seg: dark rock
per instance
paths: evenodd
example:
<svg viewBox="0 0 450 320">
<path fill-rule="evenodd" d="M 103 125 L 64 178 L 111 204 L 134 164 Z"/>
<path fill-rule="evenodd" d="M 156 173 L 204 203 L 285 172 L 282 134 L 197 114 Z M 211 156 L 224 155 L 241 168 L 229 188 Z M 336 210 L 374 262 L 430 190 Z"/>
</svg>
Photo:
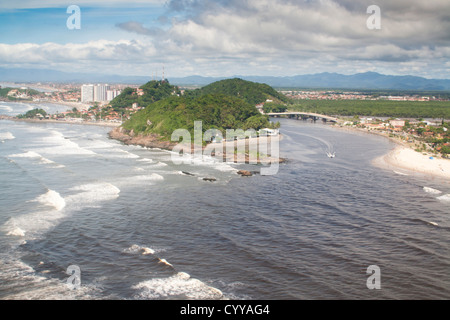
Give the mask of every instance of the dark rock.
<svg viewBox="0 0 450 320">
<path fill-rule="evenodd" d="M 242 176 L 249 177 L 253 175 L 253 173 L 249 171 L 245 170 L 241 170 L 237 172 L 238 174 Z"/>
</svg>

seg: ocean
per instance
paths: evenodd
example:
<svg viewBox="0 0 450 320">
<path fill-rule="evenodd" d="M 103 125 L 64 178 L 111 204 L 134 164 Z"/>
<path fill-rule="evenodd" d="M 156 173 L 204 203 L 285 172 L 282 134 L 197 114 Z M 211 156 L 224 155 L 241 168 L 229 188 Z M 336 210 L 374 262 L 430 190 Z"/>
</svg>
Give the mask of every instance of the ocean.
<svg viewBox="0 0 450 320">
<path fill-rule="evenodd" d="M 0 121 L 0 299 L 99 299 L 142 300 L 196 299 L 277 300 L 353 299 L 450 299 L 450 182 L 401 170 L 393 171 L 372 166 L 372 160 L 390 151 L 396 145 L 384 138 L 361 133 L 346 132 L 321 123 L 314 124 L 302 121 L 281 119 L 280 154 L 288 159 L 274 176 L 241 177 L 236 172 L 242 169 L 259 170 L 261 166 L 218 162 L 208 158 L 191 164 L 174 165 L 169 151 L 124 145 L 108 138 L 109 127 L 47 123 Z M 35 107 L 27 104 L 2 102 L 0 114 L 16 115 Z M 378 267 L 377 289 L 370 289 L 371 277 L 370 266 Z M 64 111 L 67 107 L 46 104 L 48 112 Z M 335 158 L 326 157 L 329 150 L 337 153 Z M 215 182 L 204 181 L 203 178 L 215 178 Z"/>
</svg>

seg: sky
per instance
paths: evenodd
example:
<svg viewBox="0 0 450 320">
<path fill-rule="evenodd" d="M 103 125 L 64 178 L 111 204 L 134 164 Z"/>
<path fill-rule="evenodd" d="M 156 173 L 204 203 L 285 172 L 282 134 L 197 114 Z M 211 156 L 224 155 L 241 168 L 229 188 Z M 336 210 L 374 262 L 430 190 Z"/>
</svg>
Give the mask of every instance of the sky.
<svg viewBox="0 0 450 320">
<path fill-rule="evenodd" d="M 68 72 L 115 74 L 138 76 L 162 75 L 163 68 L 167 78 L 195 75 L 225 77 L 236 75 L 285 76 L 331 72 L 350 74 L 372 71 L 392 75 L 412 75 L 438 79 L 450 79 L 450 0 L 204 0 L 113 0 L 109 1 L 89 0 L 24 0 L 18 1 L 0 0 L 0 67 L 49 69 Z M 66 12 L 71 4 L 80 7 L 80 29 L 68 29 L 67 22 L 74 12 Z M 379 8 L 379 16 L 367 8 L 374 5 Z M 375 22 L 379 24 L 379 29 L 370 27 Z"/>
</svg>

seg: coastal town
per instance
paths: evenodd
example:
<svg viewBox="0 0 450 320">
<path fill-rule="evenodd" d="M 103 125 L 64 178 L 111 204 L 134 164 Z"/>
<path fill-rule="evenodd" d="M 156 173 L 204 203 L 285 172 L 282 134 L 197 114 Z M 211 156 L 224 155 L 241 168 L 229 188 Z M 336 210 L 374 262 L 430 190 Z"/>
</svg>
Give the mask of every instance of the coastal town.
<svg viewBox="0 0 450 320">
<path fill-rule="evenodd" d="M 412 119 L 408 120 L 402 119 L 381 119 L 366 117 L 358 119 L 353 119 L 353 121 L 343 121 L 340 126 L 346 126 L 385 136 L 391 138 L 412 149 L 420 153 L 432 155 L 436 157 L 441 156 L 445 158 L 449 158 L 450 152 L 450 123 L 443 121 L 428 121 L 421 119 Z"/>
<path fill-rule="evenodd" d="M 379 100 L 394 101 L 445 101 L 449 100 L 439 94 L 429 95 L 425 96 L 417 93 L 413 94 L 409 93 L 405 94 L 400 94 L 394 95 L 393 93 L 386 95 L 387 94 L 370 93 L 354 91 L 318 90 L 282 90 L 281 92 L 291 99 L 302 100 L 370 100 L 375 101 Z"/>
<path fill-rule="evenodd" d="M 102 122 L 121 123 L 143 107 L 136 104 L 119 111 L 111 107 L 109 103 L 121 93 L 124 88 L 132 88 L 136 95 L 142 95 L 138 85 L 130 85 L 126 84 L 114 85 L 101 84 L 95 85 L 87 84 L 44 84 L 38 83 L 28 86 L 25 84 L 20 85 L 16 84 L 3 88 L 0 85 L 0 101 L 9 101 L 18 102 L 35 103 L 38 109 L 40 103 L 59 104 L 68 106 L 67 111 L 61 112 L 54 114 L 47 114 L 42 112 L 32 115 L 36 119 L 41 119 L 76 122 L 84 121 L 93 122 Z"/>
<path fill-rule="evenodd" d="M 126 89 L 130 96 L 140 97 L 144 96 L 144 91 L 140 86 L 124 84 L 117 85 L 99 84 L 44 84 L 38 83 L 33 85 L 19 84 L 14 84 L 10 87 L 0 87 L 1 101 L 9 101 L 35 103 L 37 108 L 19 118 L 33 120 L 62 121 L 76 123 L 93 123 L 119 126 L 137 112 L 145 107 L 135 102 L 128 106 L 118 106 L 110 103 Z M 436 156 L 448 157 L 450 153 L 450 125 L 443 119 L 426 119 L 374 117 L 361 115 L 352 117 L 339 116 L 339 121 L 335 125 L 348 128 L 352 128 L 386 136 L 402 143 L 419 152 L 432 154 Z M 354 91 L 298 90 L 279 90 L 280 93 L 294 101 L 309 100 L 346 100 L 350 101 L 361 100 L 414 101 L 414 102 L 441 101 L 446 99 L 439 96 L 426 96 L 405 94 L 396 96 L 377 95 Z M 67 111 L 50 114 L 39 108 L 39 103 L 50 103 L 68 105 Z M 268 100 L 264 103 L 257 104 L 257 108 L 263 113 L 263 108 L 273 104 L 273 100 Z M 285 112 L 290 106 L 284 105 L 277 111 L 275 107 L 272 112 Z M 178 94 L 184 94 L 184 88 Z M 2 115 L 3 119 L 8 118 Z"/>
</svg>

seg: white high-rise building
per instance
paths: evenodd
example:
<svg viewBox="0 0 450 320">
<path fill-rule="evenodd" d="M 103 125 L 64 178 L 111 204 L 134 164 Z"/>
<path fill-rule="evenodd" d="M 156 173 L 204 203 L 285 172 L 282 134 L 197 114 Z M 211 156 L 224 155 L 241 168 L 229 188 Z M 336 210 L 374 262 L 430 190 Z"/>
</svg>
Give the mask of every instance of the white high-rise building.
<svg viewBox="0 0 450 320">
<path fill-rule="evenodd" d="M 94 92 L 93 101 L 100 101 L 98 100 L 99 94 L 99 88 L 96 84 L 94 87 Z"/>
<path fill-rule="evenodd" d="M 81 102 L 85 102 L 83 103 L 89 102 L 93 102 L 94 100 L 94 85 L 88 84 L 90 85 L 83 85 L 81 88 Z"/>
<path fill-rule="evenodd" d="M 108 98 L 107 94 L 110 89 L 110 86 L 106 84 L 105 85 L 101 84 L 95 85 L 88 84 L 90 85 L 83 85 L 81 88 L 81 101 L 84 102 L 102 102 L 109 101 Z"/>
<path fill-rule="evenodd" d="M 107 92 L 110 88 L 109 85 L 105 84 L 106 85 L 100 84 L 99 84 L 94 87 L 94 101 L 101 102 L 107 101 Z"/>
<path fill-rule="evenodd" d="M 106 101 L 111 101 L 119 95 L 121 91 L 119 90 L 107 90 L 107 96 Z"/>
</svg>

